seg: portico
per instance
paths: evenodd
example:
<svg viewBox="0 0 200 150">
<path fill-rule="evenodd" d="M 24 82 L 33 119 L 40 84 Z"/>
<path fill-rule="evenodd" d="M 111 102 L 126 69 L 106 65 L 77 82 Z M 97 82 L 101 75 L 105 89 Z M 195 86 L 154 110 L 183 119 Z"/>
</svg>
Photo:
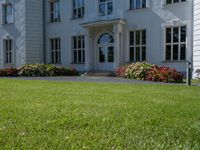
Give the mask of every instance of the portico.
<svg viewBox="0 0 200 150">
<path fill-rule="evenodd" d="M 87 34 L 85 38 L 85 48 L 86 46 L 85 53 L 86 57 L 85 58 L 86 71 L 113 71 L 123 63 L 123 59 L 124 39 L 124 29 L 125 21 L 120 19 L 116 19 L 118 20 L 109 21 L 105 21 L 88 23 L 82 24 L 82 28 L 83 27 L 87 30 Z"/>
</svg>

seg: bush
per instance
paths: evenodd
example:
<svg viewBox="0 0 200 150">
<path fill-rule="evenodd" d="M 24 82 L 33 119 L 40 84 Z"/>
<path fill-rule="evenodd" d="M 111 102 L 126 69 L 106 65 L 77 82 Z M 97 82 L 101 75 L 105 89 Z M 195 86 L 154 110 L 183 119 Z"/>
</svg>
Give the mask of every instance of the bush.
<svg viewBox="0 0 200 150">
<path fill-rule="evenodd" d="M 150 81 L 159 82 L 174 83 L 178 83 L 183 82 L 183 75 L 175 70 L 176 69 L 171 69 L 168 67 L 159 67 L 155 65 L 149 64 L 145 62 L 136 62 L 138 63 L 127 64 L 118 68 L 116 71 L 116 76 L 121 77 L 132 79 L 142 80 L 146 80 Z"/>
<path fill-rule="evenodd" d="M 14 68 L 6 68 L 4 69 L 0 69 L 0 77 L 16 77 L 18 74 L 18 70 Z"/>
<path fill-rule="evenodd" d="M 21 76 L 33 77 L 44 76 L 73 76 L 78 75 L 78 72 L 73 68 L 69 68 L 59 67 L 55 65 L 53 65 L 47 64 L 49 65 L 43 64 L 32 64 L 30 65 L 23 65 L 22 67 L 18 68 L 18 75 Z"/>
<path fill-rule="evenodd" d="M 148 73 L 146 80 L 157 82 L 173 83 L 182 83 L 183 81 L 183 74 L 182 74 L 178 72 L 174 69 L 170 69 L 169 67 L 165 67 L 163 66 L 159 67 L 155 65 L 155 66 L 152 67 Z"/>
</svg>

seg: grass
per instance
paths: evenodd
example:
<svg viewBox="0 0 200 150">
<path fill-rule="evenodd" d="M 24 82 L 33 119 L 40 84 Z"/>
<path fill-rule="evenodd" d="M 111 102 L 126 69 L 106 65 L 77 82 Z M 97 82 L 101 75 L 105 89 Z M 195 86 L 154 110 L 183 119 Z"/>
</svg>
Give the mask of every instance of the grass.
<svg viewBox="0 0 200 150">
<path fill-rule="evenodd" d="M 200 87 L 188 87 L 180 85 L 145 85 L 117 84 L 83 83 L 66 83 L 42 81 L 21 81 L 4 79 L 0 79 L 0 149 L 58 149 L 62 150 L 67 149 L 123 149 L 200 149 Z"/>
</svg>

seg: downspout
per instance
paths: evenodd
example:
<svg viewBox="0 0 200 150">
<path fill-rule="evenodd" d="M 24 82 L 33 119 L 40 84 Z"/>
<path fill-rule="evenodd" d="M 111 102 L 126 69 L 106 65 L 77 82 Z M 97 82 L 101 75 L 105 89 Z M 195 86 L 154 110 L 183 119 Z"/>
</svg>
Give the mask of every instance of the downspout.
<svg viewBox="0 0 200 150">
<path fill-rule="evenodd" d="M 43 7 L 42 5 L 43 9 L 43 63 L 46 63 L 46 29 L 45 25 L 46 21 L 45 10 L 45 0 L 43 0 L 42 3 Z"/>
<path fill-rule="evenodd" d="M 190 1 L 192 2 L 192 15 L 191 19 L 192 17 L 191 22 L 192 20 L 191 24 L 192 28 L 191 26 L 192 35 L 191 33 L 192 37 L 191 38 L 191 44 L 192 42 L 191 46 L 192 52 L 191 51 L 191 56 L 190 60 L 192 64 L 192 69 L 193 67 L 193 58 L 194 44 L 194 40 L 193 42 L 194 36 L 194 1 Z M 194 71 L 193 68 L 192 70 Z"/>
</svg>

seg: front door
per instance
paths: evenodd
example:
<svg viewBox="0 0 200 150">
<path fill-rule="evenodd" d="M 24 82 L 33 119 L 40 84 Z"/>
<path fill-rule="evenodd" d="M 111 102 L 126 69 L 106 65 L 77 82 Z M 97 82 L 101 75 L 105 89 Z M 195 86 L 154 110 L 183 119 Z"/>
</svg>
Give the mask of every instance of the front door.
<svg viewBox="0 0 200 150">
<path fill-rule="evenodd" d="M 101 71 L 113 71 L 114 69 L 114 47 L 111 45 L 105 45 L 103 46 L 99 46 L 98 51 L 98 70 Z"/>
<path fill-rule="evenodd" d="M 96 66 L 95 70 L 100 71 L 113 71 L 114 69 L 114 39 L 112 35 L 113 34 L 105 33 L 103 34 L 99 37 L 98 41 L 97 45 L 98 44 L 96 53 L 97 57 L 96 55 L 97 60 L 96 61 L 97 66 Z"/>
</svg>

